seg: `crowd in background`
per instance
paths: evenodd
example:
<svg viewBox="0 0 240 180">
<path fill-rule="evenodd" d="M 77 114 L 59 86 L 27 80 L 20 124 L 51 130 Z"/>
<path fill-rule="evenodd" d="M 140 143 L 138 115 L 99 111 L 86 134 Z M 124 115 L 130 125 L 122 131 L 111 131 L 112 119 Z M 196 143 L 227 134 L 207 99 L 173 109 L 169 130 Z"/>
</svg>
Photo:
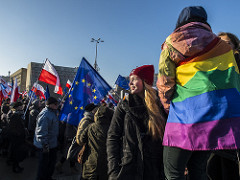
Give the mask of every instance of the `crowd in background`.
<svg viewBox="0 0 240 180">
<path fill-rule="evenodd" d="M 124 97 L 115 108 L 110 104 L 103 102 L 96 104 L 91 103 L 86 106 L 84 116 L 77 127 L 73 125 L 58 120 L 58 116 L 61 109 L 62 103 L 50 96 L 45 102 L 37 99 L 29 103 L 29 99 L 21 98 L 16 102 L 10 103 L 8 98 L 2 102 L 0 128 L 1 128 L 0 145 L 1 155 L 6 157 L 6 164 L 12 167 L 13 173 L 20 173 L 25 169 L 19 165 L 27 156 L 36 156 L 39 160 L 36 180 L 51 180 L 54 171 L 62 172 L 63 165 L 67 160 L 73 173 L 78 172 L 82 174 L 81 179 L 108 180 L 162 180 L 166 179 L 171 180 L 175 179 L 180 180 L 186 179 L 191 180 L 232 180 L 239 179 L 239 173 L 240 123 L 240 115 L 239 111 L 240 99 L 239 90 L 240 86 L 239 73 L 240 60 L 239 51 L 239 40 L 234 34 L 222 32 L 217 35 L 213 34 L 210 26 L 207 22 L 207 14 L 201 6 L 183 8 L 177 21 L 176 28 L 163 44 L 159 65 L 159 73 L 157 85 L 158 91 L 153 88 L 154 65 L 144 65 L 132 70 L 129 76 L 129 94 Z M 77 167 L 78 159 L 67 159 L 67 155 L 74 138 L 79 147 L 84 148 L 84 157 L 81 161 L 81 169 Z M 60 157 L 56 157 L 59 151 Z"/>
</svg>

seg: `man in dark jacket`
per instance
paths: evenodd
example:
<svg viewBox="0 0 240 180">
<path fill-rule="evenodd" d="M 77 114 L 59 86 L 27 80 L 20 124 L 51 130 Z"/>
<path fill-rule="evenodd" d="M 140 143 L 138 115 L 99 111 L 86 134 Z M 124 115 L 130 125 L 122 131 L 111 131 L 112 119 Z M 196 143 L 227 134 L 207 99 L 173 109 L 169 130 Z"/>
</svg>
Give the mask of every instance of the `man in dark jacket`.
<svg viewBox="0 0 240 180">
<path fill-rule="evenodd" d="M 6 99 L 4 103 L 2 104 L 1 109 L 1 113 L 0 128 L 2 129 L 1 136 L 1 141 L 2 141 L 0 145 L 1 153 L 3 155 L 7 155 L 8 150 L 9 142 L 7 135 L 7 130 L 8 124 L 7 115 L 10 109 L 9 107 L 9 103 L 10 99 L 8 99 L 10 98 Z"/>
<path fill-rule="evenodd" d="M 40 112 L 39 109 L 40 111 L 40 101 L 37 99 L 33 101 L 32 104 L 29 109 L 28 127 L 29 137 L 28 136 L 28 140 L 32 145 L 33 143 L 34 134 L 35 130 L 37 117 Z M 35 155 L 35 147 L 32 147 L 30 152 L 32 157 L 33 156 Z"/>
<path fill-rule="evenodd" d="M 13 164 L 12 168 L 13 172 L 18 173 L 22 172 L 23 170 L 23 168 L 19 166 L 19 162 L 23 161 L 26 158 L 27 154 L 27 148 L 25 142 L 25 130 L 23 117 L 22 104 L 21 102 L 15 102 L 11 103 L 11 109 L 7 115 L 7 118 L 9 122 L 8 130 L 7 134 L 10 141 L 10 159 L 8 160 L 11 160 Z"/>
<path fill-rule="evenodd" d="M 82 145 L 86 142 L 86 148 L 84 153 L 85 159 L 84 159 L 82 176 L 84 179 L 101 180 L 106 180 L 108 179 L 107 170 L 107 162 L 106 145 L 107 133 L 109 128 L 113 113 L 113 110 L 112 110 L 106 106 L 100 106 L 97 111 L 94 117 L 95 122 L 89 125 L 83 132 L 80 137 L 80 142 Z"/>
</svg>

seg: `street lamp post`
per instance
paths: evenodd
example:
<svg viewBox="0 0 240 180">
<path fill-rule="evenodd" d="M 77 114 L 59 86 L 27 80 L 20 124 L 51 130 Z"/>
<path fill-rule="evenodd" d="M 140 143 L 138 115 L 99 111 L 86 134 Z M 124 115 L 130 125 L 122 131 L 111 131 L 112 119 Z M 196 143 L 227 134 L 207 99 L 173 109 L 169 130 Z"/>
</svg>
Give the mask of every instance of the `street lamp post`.
<svg viewBox="0 0 240 180">
<path fill-rule="evenodd" d="M 101 38 L 96 39 L 92 38 L 91 41 L 92 42 L 96 42 L 96 52 L 94 65 L 94 69 L 97 71 L 101 70 L 100 69 L 97 64 L 97 44 L 101 42 L 105 42 L 102 40 L 101 39 Z"/>
</svg>

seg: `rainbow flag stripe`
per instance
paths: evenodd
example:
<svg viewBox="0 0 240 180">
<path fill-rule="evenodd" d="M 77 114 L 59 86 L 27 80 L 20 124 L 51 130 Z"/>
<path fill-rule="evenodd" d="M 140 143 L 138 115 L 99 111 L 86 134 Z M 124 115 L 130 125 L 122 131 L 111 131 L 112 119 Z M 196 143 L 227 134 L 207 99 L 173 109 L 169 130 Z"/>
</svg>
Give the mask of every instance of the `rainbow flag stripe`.
<svg viewBox="0 0 240 180">
<path fill-rule="evenodd" d="M 188 150 L 205 150 L 228 149 L 235 149 L 240 148 L 240 77 L 238 68 L 231 49 L 226 48 L 225 42 L 219 41 L 211 50 L 206 53 L 179 64 L 179 65 L 176 69 L 176 90 L 170 106 L 169 117 L 166 125 L 163 143 L 166 146 L 173 146 Z"/>
</svg>

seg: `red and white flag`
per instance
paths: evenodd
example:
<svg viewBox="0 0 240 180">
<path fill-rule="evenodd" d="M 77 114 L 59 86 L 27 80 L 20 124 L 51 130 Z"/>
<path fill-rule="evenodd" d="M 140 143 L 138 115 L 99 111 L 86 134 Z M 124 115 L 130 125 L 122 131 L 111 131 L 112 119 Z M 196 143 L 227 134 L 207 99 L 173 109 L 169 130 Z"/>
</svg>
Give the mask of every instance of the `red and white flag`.
<svg viewBox="0 0 240 180">
<path fill-rule="evenodd" d="M 45 94 L 45 90 L 44 89 L 40 84 L 36 83 L 35 82 L 32 88 L 32 91 L 35 92 L 36 95 L 40 97 L 40 99 L 46 99 L 45 95 L 43 94 Z"/>
<path fill-rule="evenodd" d="M 25 97 L 23 96 L 27 96 L 28 92 L 26 90 L 22 92 L 22 96 Z"/>
<path fill-rule="evenodd" d="M 44 82 L 48 84 L 55 85 L 55 89 L 54 92 L 58 94 L 62 94 L 62 88 L 60 83 L 60 79 L 57 72 L 53 66 L 48 59 L 47 59 L 42 70 L 40 75 L 38 79 L 40 81 Z"/>
<path fill-rule="evenodd" d="M 16 102 L 19 96 L 19 92 L 17 84 L 17 79 L 15 76 L 15 79 L 12 90 L 11 96 L 10 103 L 15 102 Z"/>
<path fill-rule="evenodd" d="M 69 79 L 66 84 L 66 88 L 67 87 L 70 89 L 72 85 L 71 81 Z"/>
</svg>

